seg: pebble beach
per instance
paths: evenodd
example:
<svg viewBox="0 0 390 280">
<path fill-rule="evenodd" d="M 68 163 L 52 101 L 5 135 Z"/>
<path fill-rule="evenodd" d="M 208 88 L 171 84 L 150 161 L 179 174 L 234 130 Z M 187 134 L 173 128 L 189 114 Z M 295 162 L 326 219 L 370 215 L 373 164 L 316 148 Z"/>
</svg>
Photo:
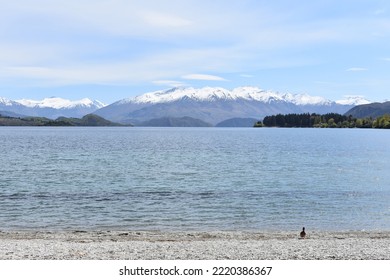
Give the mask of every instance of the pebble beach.
<svg viewBox="0 0 390 280">
<path fill-rule="evenodd" d="M 390 260 L 390 231 L 377 231 L 315 232 L 308 232 L 306 239 L 299 238 L 299 232 L 177 232 L 141 231 L 77 231 L 55 232 L 25 231 L 0 231 L 0 260 L 223 260 L 257 260 L 261 259 L 274 260 Z"/>
</svg>

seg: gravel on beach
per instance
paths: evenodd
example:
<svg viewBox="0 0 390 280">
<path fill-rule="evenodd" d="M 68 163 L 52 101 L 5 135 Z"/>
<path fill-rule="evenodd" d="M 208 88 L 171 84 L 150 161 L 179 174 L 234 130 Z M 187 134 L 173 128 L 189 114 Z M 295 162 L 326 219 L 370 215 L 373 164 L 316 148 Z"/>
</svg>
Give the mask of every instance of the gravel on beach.
<svg viewBox="0 0 390 280">
<path fill-rule="evenodd" d="M 261 259 L 274 260 L 390 260 L 390 231 L 308 232 L 307 237 L 303 239 L 299 238 L 299 232 L 203 232 L 171 232 L 149 231 L 70 231 L 62 232 L 20 231 L 0 231 L 0 260 L 161 260 L 229 260 L 257 260 Z"/>
</svg>

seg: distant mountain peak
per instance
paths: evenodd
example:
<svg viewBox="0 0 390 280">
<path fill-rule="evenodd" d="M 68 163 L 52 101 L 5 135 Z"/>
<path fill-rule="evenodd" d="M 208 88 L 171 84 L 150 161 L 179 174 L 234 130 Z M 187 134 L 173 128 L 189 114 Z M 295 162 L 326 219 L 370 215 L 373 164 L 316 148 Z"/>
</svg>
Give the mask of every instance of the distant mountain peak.
<svg viewBox="0 0 390 280">
<path fill-rule="evenodd" d="M 11 100 L 6 98 L 0 97 L 0 104 L 6 106 L 11 106 L 16 104 L 17 103 Z"/>
<path fill-rule="evenodd" d="M 362 105 L 372 103 L 366 99 L 362 96 L 358 95 L 346 95 L 345 94 L 344 99 L 336 101 L 336 103 L 343 105 Z"/>
<path fill-rule="evenodd" d="M 66 109 L 77 107 L 94 107 L 97 109 L 99 109 L 105 106 L 104 104 L 99 101 L 95 100 L 93 101 L 88 98 L 80 99 L 82 100 L 70 101 L 72 100 L 65 99 L 58 97 L 52 97 L 48 98 L 44 98 L 43 100 L 35 100 L 25 99 L 17 100 L 15 101 L 27 107 L 34 108 L 34 107 L 43 108 Z"/>
<path fill-rule="evenodd" d="M 29 116 L 40 116 L 55 119 L 62 116 L 69 117 L 82 117 L 82 116 L 93 112 L 105 106 L 106 105 L 99 101 L 86 98 L 74 101 L 69 100 L 58 97 L 51 97 L 40 100 L 23 99 L 14 101 L 4 98 L 0 98 L 0 111 L 7 111 L 22 115 Z"/>
</svg>

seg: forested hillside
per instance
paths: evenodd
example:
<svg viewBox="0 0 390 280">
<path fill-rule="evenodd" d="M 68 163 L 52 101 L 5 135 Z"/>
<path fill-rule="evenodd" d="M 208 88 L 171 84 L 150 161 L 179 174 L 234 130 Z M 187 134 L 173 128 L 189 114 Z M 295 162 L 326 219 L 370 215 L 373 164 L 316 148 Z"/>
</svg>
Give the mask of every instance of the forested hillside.
<svg viewBox="0 0 390 280">
<path fill-rule="evenodd" d="M 86 115 L 81 118 L 69 118 L 61 117 L 54 120 L 42 117 L 18 117 L 2 116 L 0 113 L 0 126 L 121 126 L 120 124 L 114 123 L 103 118 L 99 116 L 91 114 Z"/>
<path fill-rule="evenodd" d="M 355 118 L 350 115 L 348 116 L 343 115 L 334 113 L 330 113 L 322 115 L 318 114 L 311 114 L 308 113 L 304 114 L 287 114 L 285 115 L 279 114 L 265 117 L 262 122 L 260 121 L 255 124 L 255 127 L 301 127 L 344 128 L 390 128 L 390 115 L 384 115 L 375 119 L 371 117 L 365 118 Z"/>
</svg>

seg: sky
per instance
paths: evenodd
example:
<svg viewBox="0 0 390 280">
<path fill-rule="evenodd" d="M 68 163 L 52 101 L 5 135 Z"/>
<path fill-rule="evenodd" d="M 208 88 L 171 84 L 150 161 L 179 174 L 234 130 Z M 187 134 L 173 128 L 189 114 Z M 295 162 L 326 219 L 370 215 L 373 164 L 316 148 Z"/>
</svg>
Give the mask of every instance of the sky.
<svg viewBox="0 0 390 280">
<path fill-rule="evenodd" d="M 390 0 L 320 0 L 316 1 L 260 0 L 167 0 L 163 1 L 101 0 L 0 0 L 0 97 L 16 100 L 25 98 L 38 100 L 54 96 L 74 100 L 88 97 L 109 104 L 118 100 L 149 92 L 178 86 L 199 88 L 207 86 L 231 89 L 242 86 L 254 86 L 266 90 L 321 96 L 336 101 L 350 95 L 358 95 L 372 101 L 390 100 Z"/>
</svg>

